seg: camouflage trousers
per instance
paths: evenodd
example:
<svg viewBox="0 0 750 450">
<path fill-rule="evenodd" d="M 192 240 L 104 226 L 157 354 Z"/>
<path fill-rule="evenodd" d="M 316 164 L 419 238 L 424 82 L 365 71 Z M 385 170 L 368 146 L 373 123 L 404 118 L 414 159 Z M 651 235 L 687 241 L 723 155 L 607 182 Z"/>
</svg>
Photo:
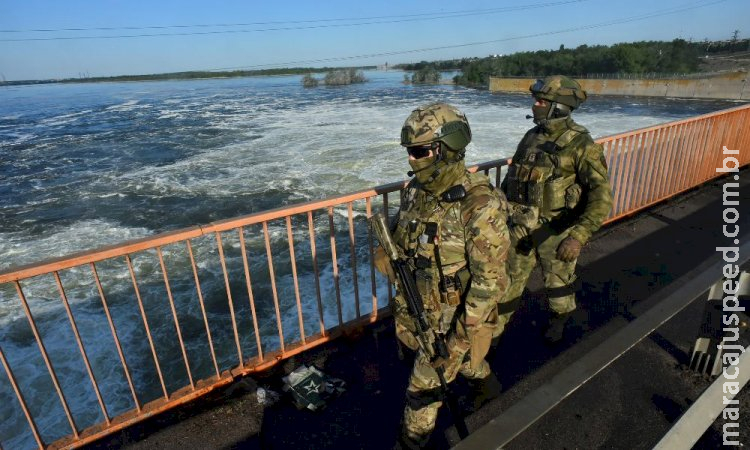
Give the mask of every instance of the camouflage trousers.
<svg viewBox="0 0 750 450">
<path fill-rule="evenodd" d="M 403 421 L 404 431 L 412 440 L 424 446 L 435 426 L 439 408 L 442 404 L 442 395 L 440 383 L 436 370 L 423 350 L 419 349 L 409 381 L 409 385 L 407 389 L 407 404 L 405 408 Z M 469 379 L 481 379 L 490 375 L 491 371 L 489 364 L 483 359 L 478 368 L 472 368 L 466 357 L 468 349 L 454 347 L 449 349 L 452 357 L 443 365 L 444 375 L 447 383 L 453 382 L 459 372 Z"/>
<path fill-rule="evenodd" d="M 545 223 L 531 233 L 531 243 L 519 242 L 511 236 L 511 244 L 508 254 L 508 274 L 511 280 L 511 284 L 499 308 L 500 313 L 498 323 L 494 333 L 495 337 L 500 336 L 513 313 L 511 309 L 516 309 L 531 273 L 539 262 L 540 263 L 550 310 L 555 313 L 561 314 L 576 310 L 575 294 L 572 286 L 576 278 L 575 273 L 576 261 L 566 262 L 557 259 L 557 249 L 561 241 L 569 235 L 569 229 L 558 232 Z M 507 305 L 504 309 L 503 304 Z"/>
</svg>

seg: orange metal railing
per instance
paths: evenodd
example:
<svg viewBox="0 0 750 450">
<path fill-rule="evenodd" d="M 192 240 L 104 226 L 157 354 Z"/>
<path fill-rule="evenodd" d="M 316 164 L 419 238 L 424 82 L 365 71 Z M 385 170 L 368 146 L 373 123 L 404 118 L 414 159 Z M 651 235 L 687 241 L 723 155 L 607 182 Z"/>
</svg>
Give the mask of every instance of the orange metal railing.
<svg viewBox="0 0 750 450">
<path fill-rule="evenodd" d="M 750 105 L 737 107 L 687 119 L 649 127 L 598 139 L 603 146 L 609 169 L 609 174 L 613 192 L 613 209 L 606 223 L 614 221 L 693 188 L 723 174 L 716 172 L 726 157 L 736 157 L 740 166 L 750 164 Z M 739 150 L 739 154 L 724 154 L 723 147 L 733 150 Z"/>
<path fill-rule="evenodd" d="M 55 391 L 63 412 L 59 424 L 70 430 L 55 430 L 44 437 L 37 423 L 39 408 L 30 408 L 10 360 L 0 347 L 0 361 L 36 444 L 41 448 L 77 447 L 230 383 L 235 377 L 262 370 L 279 361 L 337 337 L 345 328 L 373 322 L 388 314 L 391 286 L 376 274 L 372 261 L 373 238 L 366 221 L 376 207 L 392 213 L 397 205 L 389 205 L 389 194 L 402 190 L 404 181 L 367 190 L 172 232 L 20 268 L 0 274 L 0 294 L 12 292 L 21 307 L 43 361 Z M 736 156 L 741 166 L 750 163 L 750 105 L 598 139 L 604 147 L 614 196 L 614 207 L 607 222 L 612 222 L 721 175 L 715 171 L 725 157 L 722 147 L 740 151 Z M 78 306 L 99 303 L 107 324 L 101 340 L 110 339 L 117 355 L 115 363 L 123 375 L 133 407 L 117 414 L 107 407 L 107 392 L 100 381 L 102 367 L 96 367 L 81 335 L 91 324 L 78 322 L 71 306 L 72 298 Z M 45 336 L 32 309 L 39 302 L 57 302 L 65 309 L 76 351 L 80 354 L 86 380 L 62 383 L 45 344 Z M 92 390 L 99 418 L 83 425 L 67 399 L 81 394 L 70 390 Z M 123 338 L 117 326 L 140 321 L 145 343 Z M 472 168 L 492 175 L 498 186 L 507 160 L 494 160 Z M 143 394 L 141 366 L 133 368 L 133 363 L 153 366 L 151 384 L 159 386 L 148 397 Z M 170 305 L 158 331 L 148 320 L 156 320 L 155 297 Z M 164 334 L 172 338 L 172 358 L 165 357 Z M 91 295 L 80 294 L 84 280 L 90 278 Z M 230 347 L 237 357 L 219 357 L 219 352 Z M 126 306 L 138 307 L 134 313 L 120 317 Z M 204 352 L 195 351 L 195 339 L 201 340 Z M 27 292 L 36 292 L 37 302 L 27 300 Z M 218 320 L 217 305 L 224 305 L 223 318 Z M 206 269 L 212 259 L 217 268 L 212 273 Z M 132 284 L 132 290 L 124 293 L 122 284 Z M 294 320 L 285 326 L 284 318 L 292 315 Z M 112 286 L 120 278 L 120 293 Z M 188 303 L 198 308 L 186 314 Z M 58 300 L 53 300 L 50 289 L 55 290 Z M 42 322 L 53 320 L 44 313 Z M 174 330 L 166 333 L 166 323 Z"/>
</svg>

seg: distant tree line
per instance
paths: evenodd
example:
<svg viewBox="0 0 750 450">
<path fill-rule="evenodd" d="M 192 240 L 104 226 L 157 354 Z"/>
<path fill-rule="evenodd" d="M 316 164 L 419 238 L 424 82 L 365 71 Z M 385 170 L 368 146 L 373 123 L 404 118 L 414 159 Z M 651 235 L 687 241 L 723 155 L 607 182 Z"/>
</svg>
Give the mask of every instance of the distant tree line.
<svg viewBox="0 0 750 450">
<path fill-rule="evenodd" d="M 213 78 L 223 78 L 257 76 L 290 75 L 308 73 L 313 70 L 316 71 L 327 70 L 325 69 L 297 68 L 277 68 L 275 69 L 249 70 L 242 70 L 215 72 L 211 71 L 197 71 L 144 75 L 132 75 L 108 77 L 96 77 L 81 79 L 68 79 L 59 81 L 66 82 L 117 81 L 137 81 L 160 80 L 175 80 L 190 79 Z"/>
<path fill-rule="evenodd" d="M 140 75 L 129 75 L 105 77 L 87 77 L 62 79 L 40 80 L 0 81 L 0 86 L 7 85 L 41 84 L 54 83 L 108 82 L 139 81 L 182 80 L 190 79 L 221 78 L 285 75 L 307 74 L 315 72 L 327 72 L 336 71 L 342 69 L 328 68 L 309 68 L 296 67 L 292 68 L 284 68 L 253 70 L 247 70 L 225 71 L 221 72 L 213 71 L 195 71 Z M 375 69 L 375 66 L 365 66 L 346 70 L 353 70 L 361 72 L 361 69 Z"/>
<path fill-rule="evenodd" d="M 718 53 L 733 52 L 750 51 L 750 39 L 738 39 L 735 31 L 735 36 L 733 39 L 725 41 L 708 41 L 707 39 L 700 43 L 705 53 Z"/>
<path fill-rule="evenodd" d="M 417 63 L 399 64 L 392 67 L 395 69 L 400 69 L 406 71 L 418 71 L 428 67 L 432 67 L 439 71 L 454 71 L 459 70 L 466 64 L 479 58 L 463 58 L 461 59 L 435 61 L 422 61 Z"/>
<path fill-rule="evenodd" d="M 413 64 L 403 64 L 398 67 L 404 70 L 419 71 L 426 67 L 434 67 L 439 70 L 460 70 L 461 74 L 453 78 L 459 85 L 486 87 L 490 76 L 544 76 L 559 73 L 579 76 L 594 73 L 600 74 L 645 73 L 693 73 L 699 70 L 700 58 L 708 53 L 731 52 L 750 50 L 750 39 L 739 39 L 735 36 L 732 40 L 718 41 L 689 42 L 682 39 L 676 39 L 670 42 L 660 41 L 646 41 L 614 44 L 610 46 L 598 45 L 592 46 L 582 45 L 574 49 L 566 49 L 562 44 L 558 50 L 547 51 L 521 52 L 503 56 L 493 56 L 482 58 L 468 58 L 430 62 L 424 61 Z"/>
<path fill-rule="evenodd" d="M 644 73 L 648 72 L 669 73 L 692 73 L 698 71 L 701 57 L 704 53 L 700 45 L 680 39 L 676 39 L 671 42 L 646 41 L 630 43 L 622 43 L 609 46 L 598 45 L 594 46 L 582 45 L 574 49 L 565 49 L 562 45 L 555 51 L 520 52 L 505 56 L 483 58 L 470 62 L 462 67 L 462 74 L 456 78 L 457 84 L 486 86 L 490 76 L 544 76 L 559 73 L 574 75 L 581 75 L 589 73 Z"/>
</svg>

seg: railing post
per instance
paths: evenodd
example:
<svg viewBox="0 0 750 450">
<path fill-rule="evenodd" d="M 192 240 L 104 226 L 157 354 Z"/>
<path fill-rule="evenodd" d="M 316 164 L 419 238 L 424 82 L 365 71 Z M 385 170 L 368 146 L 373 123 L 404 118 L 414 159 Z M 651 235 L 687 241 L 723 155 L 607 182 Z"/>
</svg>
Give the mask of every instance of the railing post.
<svg viewBox="0 0 750 450">
<path fill-rule="evenodd" d="M 155 365 L 162 390 L 165 400 L 169 397 L 165 384 L 162 372 L 158 358 L 144 306 L 136 278 L 135 272 L 132 263 L 130 256 L 126 254 L 125 258 L 131 278 L 136 296 L 136 298 L 149 345 Z"/>
<path fill-rule="evenodd" d="M 35 440 L 40 449 L 45 449 L 45 444 L 41 437 L 36 424 L 29 410 L 26 402 L 19 388 L 14 375 L 2 349 L 0 346 L 0 360 L 5 370 L 9 380 L 18 400 L 22 410 L 28 422 Z"/>
<path fill-rule="evenodd" d="M 224 254 L 222 238 L 220 233 L 218 230 L 215 235 L 224 279 L 228 302 L 234 337 L 238 355 L 238 367 L 244 367 L 244 361 L 236 321 L 229 277 Z"/>
<path fill-rule="evenodd" d="M 132 395 L 137 412 L 141 413 L 141 404 L 138 398 L 126 360 L 122 348 L 116 329 L 115 325 L 112 319 L 110 312 L 96 268 L 95 264 L 91 261 L 90 266 L 95 282 L 111 332 L 124 372 L 126 379 Z"/>
<path fill-rule="evenodd" d="M 286 220 L 287 236 L 289 248 L 291 265 L 293 277 L 293 282 L 294 286 L 300 332 L 301 343 L 306 346 L 306 341 L 302 311 L 298 278 L 294 245 L 294 237 L 292 232 L 291 217 L 287 215 Z"/>
</svg>

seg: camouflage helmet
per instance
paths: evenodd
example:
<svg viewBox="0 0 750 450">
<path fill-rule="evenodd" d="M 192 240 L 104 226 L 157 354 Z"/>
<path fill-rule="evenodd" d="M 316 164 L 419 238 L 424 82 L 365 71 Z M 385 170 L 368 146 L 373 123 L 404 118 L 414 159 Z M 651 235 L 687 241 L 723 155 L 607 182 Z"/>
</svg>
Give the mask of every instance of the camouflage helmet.
<svg viewBox="0 0 750 450">
<path fill-rule="evenodd" d="M 543 80 L 539 79 L 529 87 L 534 98 L 547 100 L 551 102 L 556 102 L 568 106 L 573 109 L 577 108 L 586 100 L 587 96 L 586 91 L 582 89 L 579 83 L 568 77 L 561 75 L 546 76 Z"/>
<path fill-rule="evenodd" d="M 439 142 L 443 143 L 451 150 L 460 152 L 471 142 L 471 132 L 469 124 L 464 114 L 453 106 L 443 103 L 435 103 L 415 109 L 404 122 L 401 133 L 401 145 L 407 147 L 423 145 Z"/>
</svg>

